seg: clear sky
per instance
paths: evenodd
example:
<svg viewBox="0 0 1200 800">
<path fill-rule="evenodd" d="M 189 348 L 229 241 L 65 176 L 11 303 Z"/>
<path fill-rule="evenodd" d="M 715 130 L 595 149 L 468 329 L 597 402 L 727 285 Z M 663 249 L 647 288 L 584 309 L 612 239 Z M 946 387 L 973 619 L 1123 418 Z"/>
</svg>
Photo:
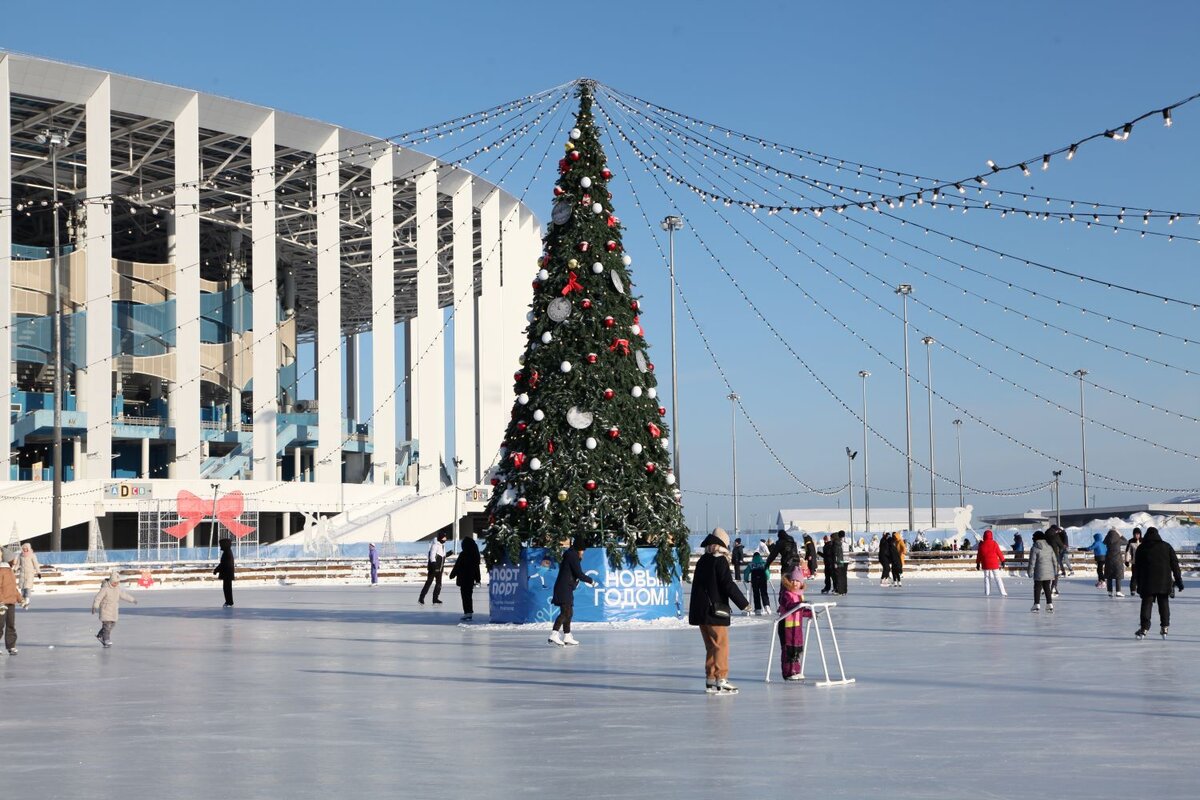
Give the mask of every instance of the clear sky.
<svg viewBox="0 0 1200 800">
<path fill-rule="evenodd" d="M 564 3 L 209 3 L 144 6 L 59 2 L 51 18 L 36 4 L 3 4 L 0 47 L 253 101 L 386 137 L 585 76 L 697 117 L 787 144 L 924 175 L 960 177 L 981 172 L 988 157 L 1006 163 L 1043 152 L 1200 91 L 1200 5 L 1191 2 L 619 3 L 584 5 Z M 793 472 L 817 487 L 845 482 L 845 445 L 861 450 L 861 424 L 829 395 L 861 408 L 859 369 L 870 369 L 870 418 L 881 434 L 904 446 L 903 383 L 896 370 L 787 283 L 722 220 L 733 222 L 832 313 L 891 359 L 902 359 L 899 323 L 787 247 L 734 209 L 718 213 L 680 198 L 690 228 L 677 236 L 680 280 L 723 368 L 765 437 Z M 923 268 L 1015 308 L 1126 349 L 1200 372 L 1198 348 L 1080 314 L 926 257 L 908 269 L 855 248 L 856 263 L 893 283 L 910 282 L 918 296 L 958 322 L 912 307 L 913 324 L 1008 379 L 1075 409 L 1079 384 L 1016 355 L 1019 351 L 1068 369 L 1086 367 L 1097 383 L 1200 418 L 1200 377 L 1154 366 L 1046 328 L 932 280 Z M 907 219 L 954 232 L 958 237 L 1075 271 L 1190 300 L 1200 299 L 1200 244 L 1011 218 L 913 210 Z M 1200 103 L 1178 110 L 1171 130 L 1149 119 L 1125 142 L 1098 141 L 1072 160 L 996 182 L 1011 190 L 1196 213 Z M 728 391 L 685 314 L 680 321 L 682 480 L 689 522 L 731 525 L 730 476 Z M 936 347 L 934 386 L 951 401 L 1024 442 L 1079 464 L 1079 421 Z M 909 240 L 1047 295 L 1198 339 L 1197 312 L 1085 285 L 925 236 L 910 227 L 903 232 Z M 643 319 L 660 366 L 667 366 L 667 273 L 640 213 L 656 221 L 672 206 L 621 149 L 630 180 L 614 196 L 646 309 Z M 1093 426 L 1088 429 L 1088 467 L 1097 473 L 1160 487 L 1200 487 L 1199 462 Z M 1053 463 L 967 420 L 962 429 L 964 479 L 981 489 L 1027 485 L 1048 479 Z M 1193 455 L 1200 451 L 1200 424 L 1089 388 L 1088 417 Z M 796 490 L 743 420 L 738 429 L 740 488 L 747 496 Z M 901 506 L 904 458 L 871 440 L 872 504 Z M 703 239 L 831 392 L 814 381 L 732 290 L 695 236 Z M 779 507 L 834 505 L 839 499 L 801 495 L 743 498 L 741 528 L 763 527 Z M 935 425 L 938 472 L 955 476 L 954 410 L 936 403 Z M 979 513 L 1047 506 L 1047 492 L 1023 498 L 969 497 Z M 913 385 L 914 456 L 928 462 L 928 434 L 924 390 Z M 1164 498 L 1171 493 L 1120 491 L 1093 477 L 1097 504 Z M 849 266 L 838 274 L 895 309 L 896 297 Z M 544 219 L 549 208 L 549 174 L 525 198 Z M 925 347 L 912 335 L 913 374 L 924 376 Z M 990 344 L 956 324 L 970 324 L 1013 349 Z M 1063 505 L 1078 506 L 1082 488 L 1068 483 Z M 958 487 L 940 484 L 941 505 L 953 505 Z M 1193 218 L 1172 230 L 1200 237 Z M 928 473 L 916 471 L 917 489 L 928 490 Z M 847 242 L 831 233 L 825 246 Z"/>
</svg>

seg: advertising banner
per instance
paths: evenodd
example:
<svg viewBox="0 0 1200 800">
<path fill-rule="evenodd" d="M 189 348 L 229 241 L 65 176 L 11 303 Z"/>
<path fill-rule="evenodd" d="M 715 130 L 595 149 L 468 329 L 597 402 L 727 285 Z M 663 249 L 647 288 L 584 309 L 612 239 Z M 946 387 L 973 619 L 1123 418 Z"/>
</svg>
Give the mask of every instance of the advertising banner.
<svg viewBox="0 0 1200 800">
<path fill-rule="evenodd" d="M 614 569 L 609 565 L 605 552 L 598 547 L 583 551 L 582 570 L 599 584 L 595 588 L 581 582 L 574 592 L 574 622 L 606 622 L 677 617 L 682 614 L 683 592 L 682 583 L 677 575 L 669 582 L 664 583 L 657 577 L 654 562 L 656 551 L 650 547 L 638 550 L 640 565 L 625 565 L 620 569 Z M 523 548 L 518 564 L 503 563 L 490 571 L 489 582 L 490 616 L 492 623 L 525 623 L 552 622 L 559 612 L 551 601 L 559 569 L 555 554 L 543 548 Z"/>
</svg>

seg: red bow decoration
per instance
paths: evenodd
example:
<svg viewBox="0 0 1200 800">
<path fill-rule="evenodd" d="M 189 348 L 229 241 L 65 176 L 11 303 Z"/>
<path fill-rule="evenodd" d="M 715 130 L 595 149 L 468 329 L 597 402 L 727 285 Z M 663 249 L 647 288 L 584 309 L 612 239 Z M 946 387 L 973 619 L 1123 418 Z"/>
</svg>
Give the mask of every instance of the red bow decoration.
<svg viewBox="0 0 1200 800">
<path fill-rule="evenodd" d="M 537 371 L 533 371 L 530 376 L 528 380 L 528 384 L 530 388 L 536 388 L 540 380 L 540 376 Z"/>
<path fill-rule="evenodd" d="M 512 464 L 515 469 L 520 469 L 525 462 L 525 454 L 521 452 L 512 453 L 511 460 Z"/>
<path fill-rule="evenodd" d="M 650 435 L 654 438 L 659 438 L 661 434 L 661 429 L 655 423 L 651 422 L 646 426 Z"/>
<path fill-rule="evenodd" d="M 628 356 L 630 353 L 630 349 L 629 340 L 620 338 L 612 340 L 613 341 L 609 348 L 610 352 L 621 351 L 622 354 Z"/>
<path fill-rule="evenodd" d="M 562 296 L 567 296 L 572 292 L 578 291 L 580 292 L 584 291 L 582 285 L 578 282 L 576 273 L 572 271 L 569 272 L 568 281 L 561 292 Z"/>
<path fill-rule="evenodd" d="M 182 540 L 203 521 L 208 518 L 214 518 L 219 522 L 234 536 L 239 539 L 255 531 L 255 528 L 242 524 L 238 520 L 244 509 L 244 497 L 240 491 L 234 491 L 215 501 L 203 499 L 186 490 L 181 490 L 177 496 L 177 513 L 182 518 L 178 524 L 164 528 L 163 532 Z"/>
</svg>

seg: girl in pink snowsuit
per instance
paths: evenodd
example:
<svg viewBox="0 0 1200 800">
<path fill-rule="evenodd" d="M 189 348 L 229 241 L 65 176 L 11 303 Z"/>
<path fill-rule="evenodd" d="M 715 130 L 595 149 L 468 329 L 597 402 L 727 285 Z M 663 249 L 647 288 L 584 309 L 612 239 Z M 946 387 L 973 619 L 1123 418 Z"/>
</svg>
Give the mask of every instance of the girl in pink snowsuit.
<svg viewBox="0 0 1200 800">
<path fill-rule="evenodd" d="M 805 620 L 812 616 L 808 609 L 800 609 L 791 613 L 776 623 L 781 647 L 781 669 L 784 680 L 802 680 L 801 665 L 803 654 Z M 781 576 L 781 587 L 778 599 L 778 611 L 782 613 L 794 608 L 805 600 L 803 593 L 805 586 L 802 568 L 798 566 L 786 575 Z"/>
</svg>

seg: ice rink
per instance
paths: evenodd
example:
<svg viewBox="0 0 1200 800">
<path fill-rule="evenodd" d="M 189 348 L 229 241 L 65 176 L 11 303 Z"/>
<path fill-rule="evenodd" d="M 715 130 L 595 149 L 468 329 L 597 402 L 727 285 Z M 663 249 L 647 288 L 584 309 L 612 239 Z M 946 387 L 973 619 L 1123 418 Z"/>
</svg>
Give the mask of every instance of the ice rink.
<svg viewBox="0 0 1200 800">
<path fill-rule="evenodd" d="M 769 630 L 765 622 L 741 624 L 732 631 L 731 679 L 742 688 L 738 697 L 705 696 L 701 637 L 690 628 L 620 629 L 578 626 L 579 648 L 548 647 L 545 629 L 460 628 L 458 591 L 448 585 L 443 606 L 417 606 L 415 586 L 279 587 L 236 590 L 237 608 L 221 609 L 221 590 L 131 590 L 141 605 L 124 605 L 111 651 L 99 647 L 88 595 L 37 595 L 32 609 L 18 614 L 19 656 L 1 657 L 4 796 L 41 798 L 120 796 L 243 798 L 391 797 L 950 798 L 1195 798 L 1200 791 L 1199 615 L 1189 589 L 1175 601 L 1171 639 L 1134 641 L 1138 602 L 1112 599 L 1081 577 L 1066 581 L 1054 614 L 1031 614 L 1030 582 L 1009 580 L 1010 598 L 983 598 L 981 579 L 914 580 L 898 591 L 855 580 L 834 614 L 852 686 L 831 688 L 763 681 Z"/>
</svg>

